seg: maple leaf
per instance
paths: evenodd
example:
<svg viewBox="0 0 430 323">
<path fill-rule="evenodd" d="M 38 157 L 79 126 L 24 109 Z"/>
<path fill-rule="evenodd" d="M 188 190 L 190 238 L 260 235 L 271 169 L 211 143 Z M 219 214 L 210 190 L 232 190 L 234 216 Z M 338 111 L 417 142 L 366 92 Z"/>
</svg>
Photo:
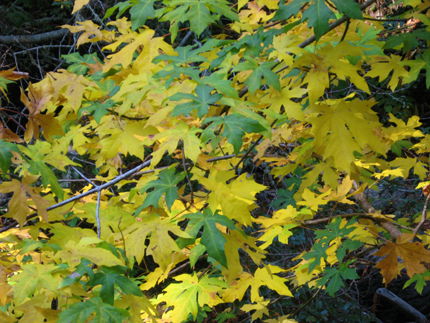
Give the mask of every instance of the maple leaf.
<svg viewBox="0 0 430 323">
<path fill-rule="evenodd" d="M 181 322 L 187 319 L 190 313 L 193 317 L 193 321 L 196 319 L 199 307 L 206 305 L 213 307 L 222 302 L 221 298 L 217 294 L 222 292 L 227 285 L 226 283 L 216 278 L 210 278 L 206 275 L 199 279 L 196 273 L 192 274 L 194 275 L 184 274 L 174 277 L 175 281 L 180 281 L 183 283 L 171 284 L 164 289 L 165 294 L 157 301 L 161 302 L 165 301 L 169 305 L 174 307 L 170 314 L 171 318 L 175 322 Z"/>
<path fill-rule="evenodd" d="M 430 263 L 430 251 L 426 249 L 424 244 L 419 242 L 411 242 L 415 235 L 403 233 L 402 235 L 398 237 L 396 243 L 389 242 L 373 255 L 386 258 L 379 261 L 375 267 L 381 269 L 381 273 L 385 280 L 385 284 L 388 285 L 393 279 L 397 277 L 399 264 L 398 261 L 398 256 L 402 259 L 409 277 L 412 277 L 416 274 L 424 273 L 427 269 L 422 263 Z"/>
<path fill-rule="evenodd" d="M 266 300 L 268 301 L 257 301 L 256 304 L 247 304 L 241 307 L 241 310 L 246 312 L 248 313 L 254 310 L 256 310 L 256 312 L 252 314 L 252 318 L 251 316 L 252 321 L 256 321 L 258 319 L 262 319 L 264 314 L 268 316 L 270 315 L 267 308 L 270 302 L 270 300 Z"/>
<path fill-rule="evenodd" d="M 227 73 L 223 73 L 215 72 L 217 73 L 213 73 L 209 76 L 203 77 L 202 82 L 209 85 L 213 87 L 220 92 L 223 93 L 228 96 L 234 98 L 239 99 L 238 93 L 237 92 L 232 83 L 227 77 Z"/>
<path fill-rule="evenodd" d="M 13 178 L 10 182 L 4 182 L 0 184 L 0 193 L 7 193 L 12 192 L 14 193 L 9 203 L 9 211 L 3 216 L 7 217 L 11 217 L 16 220 L 21 228 L 27 219 L 26 218 L 29 213 L 29 210 L 27 198 L 27 193 L 29 194 L 36 206 L 39 214 L 44 221 L 48 222 L 48 213 L 46 209 L 49 206 L 50 202 L 44 199 L 40 195 L 41 190 L 42 189 L 30 186 L 33 183 L 40 177 L 38 176 L 25 176 L 21 182 Z"/>
<path fill-rule="evenodd" d="M 89 318 L 91 314 L 95 313 L 95 317 L 93 321 L 103 322 L 122 323 L 130 318 L 130 314 L 124 309 L 120 309 L 111 305 L 105 303 L 98 297 L 94 297 L 89 299 L 84 302 L 79 302 L 74 304 L 70 306 L 65 310 L 60 313 L 58 317 L 58 323 L 81 322 L 85 322 Z"/>
<path fill-rule="evenodd" d="M 245 84 L 249 86 L 249 91 L 252 95 L 257 89 L 259 89 L 262 84 L 261 78 L 264 77 L 266 84 L 270 85 L 279 91 L 281 90 L 281 88 L 279 80 L 279 76 L 270 69 L 277 63 L 275 62 L 264 62 L 260 64 L 253 58 L 250 56 L 245 56 L 247 62 L 239 63 L 234 69 L 234 71 L 245 71 L 252 70 L 253 72 L 246 78 Z"/>
<path fill-rule="evenodd" d="M 403 67 L 407 64 L 402 61 L 402 57 L 395 55 L 391 55 L 391 57 L 385 56 L 378 56 L 373 59 L 373 62 L 369 62 L 371 66 L 371 70 L 366 75 L 366 76 L 378 78 L 380 82 L 386 79 L 392 71 L 394 71 L 389 82 L 387 86 L 389 88 L 394 92 L 402 78 L 409 79 L 409 72 Z"/>
<path fill-rule="evenodd" d="M 231 178 L 225 179 L 223 183 L 218 176 L 222 175 L 214 170 L 207 179 L 196 174 L 196 176 L 201 184 L 211 191 L 208 202 L 212 210 L 216 210 L 220 205 L 223 214 L 231 219 L 235 219 L 242 224 L 251 225 L 252 223 L 249 210 L 254 204 L 255 198 L 255 194 L 265 189 L 265 186 L 258 184 L 251 179 L 247 179 L 245 173 L 238 177 L 237 180 L 228 185 L 224 182 Z"/>
<path fill-rule="evenodd" d="M 10 278 L 11 282 L 14 282 L 14 296 L 15 304 L 18 305 L 24 302 L 27 297 L 31 297 L 35 292 L 38 284 L 40 283 L 46 289 L 55 293 L 61 280 L 60 275 L 54 275 L 53 271 L 59 268 L 55 265 L 49 264 L 44 265 L 40 264 L 25 264 L 21 266 L 22 272 L 17 275 L 15 275 Z"/>
<path fill-rule="evenodd" d="M 190 219 L 190 222 L 188 223 L 186 232 L 195 237 L 196 237 L 202 227 L 204 228 L 200 243 L 205 246 L 209 256 L 215 259 L 223 266 L 227 268 L 227 261 L 225 253 L 224 246 L 227 241 L 217 227 L 216 224 L 220 224 L 225 226 L 231 230 L 237 229 L 228 217 L 217 214 L 213 215 L 209 209 L 205 209 L 203 214 L 200 212 L 186 215 L 185 217 Z"/>
<path fill-rule="evenodd" d="M 155 318 L 160 315 L 159 314 L 155 307 L 154 307 L 146 297 L 139 297 L 132 295 L 123 295 L 120 300 L 115 300 L 115 306 L 121 308 L 126 309 L 130 315 L 133 322 L 141 322 L 144 317 L 141 312 L 144 311 L 151 318 L 153 323 L 157 322 Z"/>
<path fill-rule="evenodd" d="M 309 95 L 310 103 L 314 103 L 320 97 L 324 94 L 324 90 L 329 87 L 329 73 L 333 73 L 337 75 L 337 77 L 344 79 L 348 79 L 359 88 L 369 93 L 370 93 L 368 86 L 364 78 L 358 73 L 363 71 L 359 63 L 355 66 L 348 61 L 348 57 L 353 56 L 363 56 L 363 50 L 359 47 L 342 42 L 336 46 L 328 44 L 316 52 L 301 56 L 294 62 L 293 67 L 303 68 L 303 66 L 309 67 L 305 77 L 304 78 L 302 84 L 308 83 Z"/>
<path fill-rule="evenodd" d="M 141 190 L 142 193 L 146 191 L 151 188 L 154 188 L 146 197 L 144 202 L 140 209 L 142 209 L 152 204 L 156 208 L 158 208 L 158 204 L 160 199 L 163 194 L 165 194 L 165 198 L 166 204 L 169 210 L 170 210 L 174 202 L 178 197 L 177 189 L 177 184 L 185 178 L 185 174 L 183 172 L 175 174 L 176 168 L 171 168 L 161 171 L 158 175 L 159 180 L 152 181 L 146 184 Z"/>
<path fill-rule="evenodd" d="M 138 0 L 132 7 L 129 12 L 130 14 L 132 26 L 132 30 L 135 30 L 140 27 L 143 26 L 148 18 L 153 18 L 155 15 L 154 7 L 153 7 L 155 0 Z"/>
<path fill-rule="evenodd" d="M 124 261 L 113 254 L 112 252 L 105 249 L 91 246 L 95 242 L 101 242 L 101 240 L 97 238 L 84 238 L 77 243 L 71 240 L 66 243 L 63 249 L 55 254 L 55 259 L 60 259 L 64 263 L 68 263 L 71 268 L 77 267 L 80 263 L 82 258 L 85 258 L 96 264 L 100 266 L 124 266 Z"/>
<path fill-rule="evenodd" d="M 182 93 L 177 93 L 168 98 L 173 101 L 178 101 L 182 99 L 189 99 L 193 101 L 191 102 L 183 103 L 175 106 L 173 110 L 170 114 L 170 116 L 177 116 L 181 114 L 187 115 L 187 114 L 196 109 L 197 109 L 197 114 L 199 118 L 203 118 L 208 112 L 210 105 L 215 103 L 222 98 L 222 94 L 218 93 L 212 94 L 210 93 L 214 90 L 210 86 L 198 84 L 195 90 L 197 96 L 192 94 Z"/>
<path fill-rule="evenodd" d="M 325 198 L 332 192 L 329 191 L 322 194 L 318 195 L 307 189 L 306 188 L 302 196 L 304 200 L 304 201 L 297 202 L 298 205 L 303 205 L 309 208 L 315 212 L 319 210 L 319 205 L 324 205 L 328 203 L 330 201 Z"/>
<path fill-rule="evenodd" d="M 73 53 L 66 55 L 62 55 L 61 57 L 65 59 L 67 63 L 71 64 L 67 69 L 68 71 L 73 73 L 77 75 L 85 75 L 88 70 L 90 69 L 88 65 L 93 64 L 99 62 L 96 53 L 88 54 L 81 56 L 79 52 L 75 52 L 77 53 Z"/>
<path fill-rule="evenodd" d="M 159 21 L 172 21 L 170 29 L 172 36 L 172 43 L 176 38 L 179 23 L 182 22 L 189 21 L 190 25 L 190 30 L 194 32 L 199 36 L 210 23 L 216 22 L 211 12 L 216 14 L 223 15 L 232 20 L 238 20 L 237 14 L 232 11 L 227 1 L 223 0 L 167 0 L 163 2 L 169 7 Z"/>
<path fill-rule="evenodd" d="M 333 158 L 333 162 L 334 166 L 349 173 L 351 170 L 351 163 L 357 158 L 353 155 L 355 151 L 362 153 L 365 148 L 369 147 L 380 154 L 385 155 L 385 146 L 375 134 L 374 129 L 381 126 L 375 119 L 370 104 L 363 101 L 356 100 L 349 102 L 343 100 L 329 106 L 324 104 L 314 106 L 308 110 L 321 115 L 309 117 L 309 120 L 313 125 L 312 131 L 314 132 L 316 145 L 323 148 L 323 154 L 324 158 Z"/>
<path fill-rule="evenodd" d="M 72 13 L 73 14 L 78 11 L 84 6 L 89 3 L 90 0 L 75 0 L 75 1 Z"/>
<path fill-rule="evenodd" d="M 114 284 L 118 285 L 119 287 L 125 294 L 138 296 L 143 298 L 143 295 L 141 291 L 128 277 L 124 276 L 128 268 L 119 266 L 111 267 L 107 267 L 103 266 L 100 271 L 93 276 L 85 285 L 87 286 L 94 287 L 98 285 L 102 285 L 99 295 L 103 302 L 114 306 Z"/>
<path fill-rule="evenodd" d="M 327 288 L 326 289 L 330 296 L 334 297 L 336 292 L 341 288 L 345 286 L 343 280 L 351 280 L 360 278 L 356 272 L 355 268 L 348 268 L 348 264 L 346 263 L 344 264 L 340 264 L 338 269 L 334 268 L 329 268 L 323 271 L 324 275 L 318 282 L 317 286 L 322 286 L 328 283 Z"/>
<path fill-rule="evenodd" d="M 287 280 L 276 275 L 275 274 L 285 271 L 273 265 L 268 265 L 263 268 L 258 268 L 254 274 L 254 276 L 246 272 L 241 273 L 238 280 L 232 283 L 229 288 L 226 289 L 223 295 L 223 299 L 227 302 L 232 302 L 237 299 L 242 299 L 244 294 L 249 287 L 251 287 L 251 302 L 257 302 L 263 300 L 259 294 L 259 288 L 262 286 L 266 286 L 282 295 L 293 297 L 293 296 L 288 288 L 285 284 Z"/>
<path fill-rule="evenodd" d="M 14 144 L 7 142 L 6 142 L 1 139 L 0 140 L 0 165 L 1 169 L 4 173 L 8 173 L 7 172 L 12 163 L 13 153 L 12 155 L 11 151 L 15 151 L 19 154 L 21 153 L 17 146 Z"/>
<path fill-rule="evenodd" d="M 172 261 L 172 255 L 175 251 L 179 252 L 180 250 L 174 239 L 170 236 L 169 232 L 170 232 L 179 237 L 187 239 L 193 238 L 189 234 L 183 231 L 175 224 L 170 222 L 169 218 L 162 220 L 155 215 L 153 215 L 144 217 L 141 221 L 135 223 L 122 232 L 127 241 L 133 241 L 133 243 L 126 244 L 127 257 L 134 257 L 139 264 L 142 260 L 145 253 L 145 243 L 148 236 L 151 235 L 149 244 L 146 250 L 147 255 L 152 255 L 156 263 L 164 270 L 167 268 Z M 118 238 L 122 237 L 121 233 L 115 234 Z"/>
<path fill-rule="evenodd" d="M 151 165 L 157 165 L 167 150 L 169 153 L 173 153 L 177 148 L 179 141 L 181 140 L 183 141 L 185 156 L 186 158 L 190 158 L 193 162 L 196 162 L 198 157 L 200 154 L 200 149 L 196 148 L 202 145 L 201 141 L 196 135 L 203 130 L 197 129 L 193 126 L 191 127 L 181 120 L 174 122 L 173 128 L 165 130 L 156 135 L 152 137 L 153 142 L 159 140 L 162 142 L 156 151 L 152 155 Z"/>
<path fill-rule="evenodd" d="M 71 33 L 75 33 L 83 31 L 83 32 L 79 37 L 77 44 L 77 48 L 78 47 L 83 44 L 89 42 L 93 43 L 99 41 L 103 39 L 103 34 L 101 30 L 100 31 L 100 26 L 96 24 L 90 20 L 82 21 L 76 22 L 80 25 L 75 26 L 67 25 L 63 25 L 60 27 L 68 29 Z M 82 2 L 84 1 L 89 2 L 89 0 L 79 0 Z"/>
<path fill-rule="evenodd" d="M 416 282 L 415 288 L 419 294 L 422 294 L 422 292 L 424 288 L 427 284 L 428 279 L 430 276 L 430 272 L 428 269 L 427 271 L 421 274 L 416 274 L 411 278 L 407 281 L 403 287 L 403 289 L 406 289 L 407 287 L 415 282 Z"/>
<path fill-rule="evenodd" d="M 212 131 L 217 128 L 220 124 L 224 124 L 224 128 L 222 132 L 222 135 L 227 138 L 228 142 L 233 145 L 235 154 L 238 154 L 242 145 L 245 132 L 250 133 L 260 133 L 266 130 L 258 121 L 235 113 L 222 117 L 214 117 L 205 119 L 204 123 L 213 122 L 207 129 L 209 129 L 208 131 Z M 206 141 L 210 139 L 207 131 L 204 136 Z"/>
<path fill-rule="evenodd" d="M 7 99 L 8 99 L 5 90 L 7 90 L 7 84 L 10 84 L 17 80 L 21 79 L 22 78 L 28 78 L 28 73 L 14 71 L 15 68 L 10 68 L 12 69 L 4 70 L 0 71 L 0 89 Z"/>
<path fill-rule="evenodd" d="M 45 139 L 49 141 L 53 135 L 62 135 L 63 131 L 57 119 L 54 118 L 54 113 L 46 114 L 41 114 L 49 100 L 51 99 L 53 91 L 52 87 L 48 85 L 40 88 L 36 90 L 31 83 L 28 88 L 30 99 L 27 97 L 21 89 L 21 100 L 29 110 L 29 119 L 24 136 L 25 141 L 28 142 L 32 139 L 33 135 L 37 138 L 39 138 L 39 125 L 43 130 Z"/>
<path fill-rule="evenodd" d="M 409 77 L 405 77 L 405 81 L 408 82 L 416 80 L 420 72 L 423 68 L 426 72 L 426 86 L 429 90 L 430 86 L 430 51 L 426 50 L 422 56 L 422 58 L 417 58 L 413 60 L 410 60 L 402 61 L 403 65 L 409 66 L 411 68 L 409 72 Z M 409 40 L 410 39 L 414 39 L 409 33 L 407 34 L 400 34 L 407 36 Z"/>
</svg>

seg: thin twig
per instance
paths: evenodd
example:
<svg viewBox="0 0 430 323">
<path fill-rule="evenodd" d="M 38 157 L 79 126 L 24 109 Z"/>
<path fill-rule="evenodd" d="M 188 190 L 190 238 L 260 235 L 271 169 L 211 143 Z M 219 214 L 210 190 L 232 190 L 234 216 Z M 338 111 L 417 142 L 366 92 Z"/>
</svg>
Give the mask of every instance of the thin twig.
<svg viewBox="0 0 430 323">
<path fill-rule="evenodd" d="M 88 191 L 58 203 L 47 208 L 47 211 L 49 211 L 71 203 L 71 202 L 79 200 L 84 197 L 100 191 L 109 187 L 132 175 L 140 170 L 145 167 L 149 166 L 152 160 L 148 160 L 140 165 L 125 173 L 102 185 L 96 187 Z M 0 229 L 0 233 L 4 232 L 14 227 L 19 223 L 15 220 L 6 226 Z M 36 212 L 27 216 L 27 221 L 37 216 L 39 214 Z"/>
<path fill-rule="evenodd" d="M 413 233 L 415 235 L 417 234 L 421 226 L 422 226 L 426 219 L 427 215 L 427 211 L 428 203 L 430 198 L 430 194 L 428 194 L 423 208 L 422 216 L 421 220 L 414 230 Z"/>
<path fill-rule="evenodd" d="M 260 141 L 263 137 L 263 135 L 261 135 L 250 148 L 245 154 L 234 168 L 236 170 L 237 170 L 239 166 L 248 156 L 254 148 L 258 145 Z M 272 128 L 274 124 L 279 120 L 277 119 L 275 119 L 270 126 L 270 128 Z"/>
<path fill-rule="evenodd" d="M 100 207 L 101 191 L 98 191 L 97 199 L 96 214 L 95 213 L 97 224 L 97 236 L 100 240 L 101 236 L 101 231 L 100 214 Z"/>
<path fill-rule="evenodd" d="M 194 203 L 193 194 L 193 190 L 189 175 L 189 171 L 186 166 L 185 158 L 185 154 L 184 145 L 182 145 L 182 154 L 183 168 L 186 173 L 186 177 L 188 184 L 190 188 L 191 204 L 192 206 Z"/>
</svg>

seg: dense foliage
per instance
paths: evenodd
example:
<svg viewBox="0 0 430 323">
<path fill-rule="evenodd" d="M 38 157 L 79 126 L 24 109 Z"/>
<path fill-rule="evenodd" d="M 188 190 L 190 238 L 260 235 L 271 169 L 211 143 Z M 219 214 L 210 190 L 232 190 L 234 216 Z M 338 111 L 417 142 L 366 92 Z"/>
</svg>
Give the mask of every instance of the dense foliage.
<svg viewBox="0 0 430 323">
<path fill-rule="evenodd" d="M 99 24 L 91 19 L 61 26 L 78 36 L 77 47 L 98 43 L 102 51 L 75 52 L 63 56 L 69 67 L 46 73 L 44 80 L 30 85 L 20 98 L 26 109 L 19 114 L 26 120 L 21 135 L 12 132 L 9 119 L 0 124 L 1 192 L 7 201 L 0 230 L 0 322 L 201 322 L 212 310 L 220 323 L 248 311 L 253 315 L 247 319 L 269 322 L 294 322 L 295 309 L 280 315 L 274 304 L 282 298 L 292 299 L 308 288 L 334 296 L 350 281 L 358 278 L 355 267 L 369 249 L 380 259 L 376 265 L 388 285 L 404 269 L 420 292 L 430 276 L 426 266 L 430 261 L 427 217 L 430 134 L 423 132 L 417 111 L 407 100 L 400 109 L 398 92 L 430 86 L 429 12 L 430 0 L 404 0 L 383 20 L 368 16 L 376 0 L 369 0 L 359 4 L 352 0 L 241 1 L 232 4 L 226 0 L 132 0 L 113 4 Z M 423 208 L 415 214 L 392 214 L 377 209 L 367 197 L 381 182 L 392 183 L 400 178 L 410 178 L 416 189 L 423 191 Z M 0 72 L 0 85 L 6 102 L 7 86 L 23 75 L 7 68 Z M 274 250 L 289 250 L 293 255 L 281 263 L 271 261 Z M 77 15 L 90 0 L 75 0 L 72 13 Z M 69 1 L 58 1 L 64 7 L 71 6 Z M 161 35 L 160 30 L 167 27 L 170 33 Z"/>
</svg>

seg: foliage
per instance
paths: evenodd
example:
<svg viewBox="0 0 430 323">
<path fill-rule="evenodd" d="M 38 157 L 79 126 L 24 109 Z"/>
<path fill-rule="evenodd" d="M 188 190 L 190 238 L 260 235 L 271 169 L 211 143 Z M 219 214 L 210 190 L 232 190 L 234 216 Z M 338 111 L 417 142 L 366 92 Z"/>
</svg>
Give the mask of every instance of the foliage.
<svg viewBox="0 0 430 323">
<path fill-rule="evenodd" d="M 90 20 L 62 26 L 79 35 L 77 46 L 99 42 L 104 46 L 101 53 L 71 54 L 64 57 L 70 68 L 48 73 L 42 81 L 31 85 L 20 96 L 28 114 L 23 139 L 0 125 L 0 155 L 2 180 L 0 193 L 12 194 L 0 230 L 0 316 L 4 322 L 46 321 L 73 322 L 171 322 L 202 321 L 209 309 L 233 306 L 251 314 L 250 320 L 264 319 L 268 322 L 289 322 L 293 317 L 275 315 L 270 296 L 275 294 L 292 300 L 297 287 L 324 290 L 332 296 L 357 277 L 354 267 L 361 251 L 378 247 L 377 256 L 386 257 L 377 263 L 387 284 L 405 267 L 409 276 L 421 284 L 429 277 L 425 264 L 429 264 L 428 233 L 424 224 L 429 197 L 427 180 L 430 137 L 419 129 L 421 122 L 416 114 L 404 120 L 389 112 L 383 121 L 374 110 L 375 97 L 382 88 L 393 92 L 424 77 L 429 87 L 428 1 L 404 1 L 405 10 L 399 18 L 420 20 L 416 32 L 404 28 L 401 38 L 390 38 L 380 21 L 364 20 L 371 0 L 360 6 L 352 1 L 288 1 L 239 1 L 235 6 L 224 0 L 187 1 L 165 0 L 160 2 L 132 0 L 118 3 L 106 12 L 105 18 L 117 16 L 102 26 Z M 382 213 L 371 205 L 363 192 L 374 188 L 379 180 L 388 181 L 417 176 L 427 197 L 422 217 L 415 226 L 409 218 Z M 197 46 L 175 47 L 144 24 L 150 19 L 169 23 L 173 43 L 181 26 L 195 33 Z M 298 255 L 286 265 L 271 264 L 267 251 L 275 245 L 292 246 L 310 228 L 314 244 L 298 248 Z M 256 197 L 278 189 L 280 201 L 271 204 L 279 208 L 272 212 L 259 210 Z M 62 174 L 73 171 L 88 185 L 62 185 Z M 0 72 L 1 91 L 18 77 L 12 70 Z M 262 179 L 247 170 L 250 164 L 268 170 Z M 73 12 L 84 10 L 87 0 L 75 0 Z M 204 39 L 207 28 L 221 30 Z M 228 311 L 217 320 L 229 318 Z"/>
</svg>

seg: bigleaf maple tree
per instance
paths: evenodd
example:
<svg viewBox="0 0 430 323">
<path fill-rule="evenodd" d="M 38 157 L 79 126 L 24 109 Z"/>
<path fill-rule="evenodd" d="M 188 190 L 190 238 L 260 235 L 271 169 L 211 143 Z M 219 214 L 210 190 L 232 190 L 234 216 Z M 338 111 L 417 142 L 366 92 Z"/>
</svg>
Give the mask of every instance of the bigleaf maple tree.
<svg viewBox="0 0 430 323">
<path fill-rule="evenodd" d="M 66 55 L 69 68 L 47 73 L 45 78 L 22 91 L 21 100 L 28 112 L 24 136 L 17 136 L 4 124 L 0 125 L 1 193 L 12 194 L 0 228 L 0 322 L 192 322 L 205 310 L 247 300 L 241 310 L 254 311 L 251 320 L 264 319 L 268 322 L 286 322 L 293 318 L 276 316 L 262 290 L 270 290 L 282 297 L 293 297 L 292 287 L 324 288 L 332 296 L 349 281 L 358 277 L 354 269 L 356 251 L 379 248 L 375 255 L 385 257 L 376 264 L 388 285 L 404 266 L 412 280 L 426 280 L 429 276 L 425 264 L 430 263 L 430 252 L 425 247 L 430 232 L 422 226 L 427 216 L 428 191 L 425 207 L 417 225 L 375 209 L 362 192 L 375 188 L 377 181 L 416 176 L 422 182 L 417 188 L 427 187 L 430 136 L 419 130 L 419 116 L 403 120 L 391 114 L 388 122 L 383 122 L 375 111 L 375 84 L 393 91 L 424 76 L 429 87 L 429 1 L 403 0 L 404 12 L 392 22 L 369 18 L 364 12 L 375 0 L 357 3 L 352 0 L 229 1 L 223 0 L 168 0 L 158 1 L 122 1 L 107 11 L 102 27 L 89 20 L 63 26 L 78 36 L 77 46 L 98 42 L 103 46 L 101 53 Z M 286 245 L 302 229 L 313 229 L 314 244 L 303 250 L 288 267 L 271 264 L 266 255 L 273 243 Z M 260 212 L 257 196 L 274 189 L 280 193 L 274 212 Z M 170 23 L 170 37 L 160 35 L 145 25 L 149 19 Z M 182 26 L 188 26 L 196 45 L 178 46 L 174 43 Z M 401 33 L 385 36 L 398 21 L 419 20 L 418 30 L 403 28 Z M 8 84 L 21 77 L 11 70 L 0 71 L 0 89 L 6 94 Z M 66 185 L 58 180 L 71 171 L 87 185 Z M 262 180 L 249 169 L 265 164 L 270 180 Z M 73 14 L 85 7 L 89 0 L 75 0 Z M 361 212 L 351 212 L 339 205 L 361 208 Z M 329 217 L 320 216 L 329 205 L 333 210 Z M 94 179 L 84 175 L 90 166 Z M 343 97 L 334 93 L 349 89 Z M 210 28 L 219 32 L 205 33 Z"/>
</svg>

